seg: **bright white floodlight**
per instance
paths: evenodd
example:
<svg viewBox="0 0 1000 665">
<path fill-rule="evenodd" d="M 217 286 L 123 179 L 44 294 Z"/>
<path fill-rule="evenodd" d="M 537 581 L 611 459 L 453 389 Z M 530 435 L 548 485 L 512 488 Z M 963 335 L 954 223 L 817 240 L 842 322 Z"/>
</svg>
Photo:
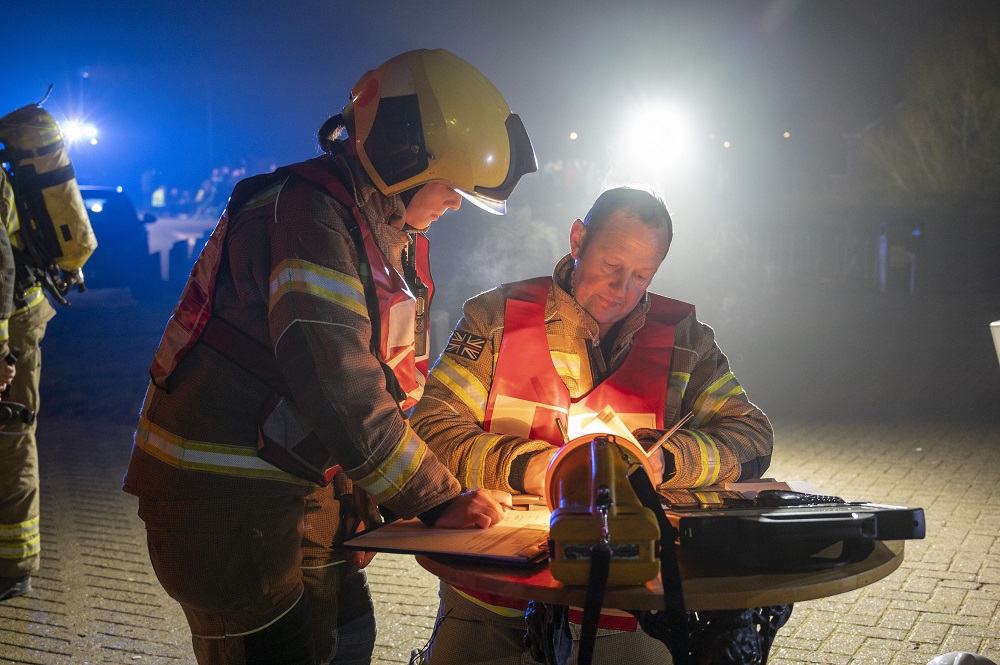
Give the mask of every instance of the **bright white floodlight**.
<svg viewBox="0 0 1000 665">
<path fill-rule="evenodd" d="M 643 106 L 626 116 L 621 139 L 621 153 L 617 156 L 629 172 L 662 177 L 681 169 L 693 158 L 695 134 L 694 123 L 684 110 L 673 104 L 660 103 Z"/>
<path fill-rule="evenodd" d="M 87 142 L 93 145 L 97 143 L 98 130 L 94 124 L 76 120 L 70 120 L 61 125 L 63 137 L 67 144 L 72 144 L 80 142 Z"/>
</svg>

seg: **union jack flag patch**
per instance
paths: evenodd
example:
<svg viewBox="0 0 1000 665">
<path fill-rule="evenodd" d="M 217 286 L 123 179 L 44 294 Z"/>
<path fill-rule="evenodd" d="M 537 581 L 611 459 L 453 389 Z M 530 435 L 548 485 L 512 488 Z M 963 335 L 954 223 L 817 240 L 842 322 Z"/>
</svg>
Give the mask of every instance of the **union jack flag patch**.
<svg viewBox="0 0 1000 665">
<path fill-rule="evenodd" d="M 484 348 L 487 341 L 485 337 L 459 331 L 455 331 L 449 341 L 444 352 L 460 356 L 475 361 L 479 358 Z"/>
</svg>

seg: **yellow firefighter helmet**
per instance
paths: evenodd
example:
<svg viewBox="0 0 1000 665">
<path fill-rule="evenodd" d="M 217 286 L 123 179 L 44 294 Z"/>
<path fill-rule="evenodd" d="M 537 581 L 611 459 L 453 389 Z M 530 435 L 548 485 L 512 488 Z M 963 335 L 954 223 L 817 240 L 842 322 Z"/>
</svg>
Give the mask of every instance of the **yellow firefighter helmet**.
<svg viewBox="0 0 1000 665">
<path fill-rule="evenodd" d="M 443 49 L 420 49 L 398 55 L 363 76 L 352 89 L 350 102 L 342 114 L 355 125 L 352 141 L 363 166 L 378 188 L 386 195 L 397 194 L 432 181 L 446 181 L 467 199 L 482 208 L 498 214 L 505 213 L 507 199 L 522 175 L 538 170 L 532 146 L 520 118 L 511 111 L 501 94 L 485 76 L 466 61 Z"/>
</svg>

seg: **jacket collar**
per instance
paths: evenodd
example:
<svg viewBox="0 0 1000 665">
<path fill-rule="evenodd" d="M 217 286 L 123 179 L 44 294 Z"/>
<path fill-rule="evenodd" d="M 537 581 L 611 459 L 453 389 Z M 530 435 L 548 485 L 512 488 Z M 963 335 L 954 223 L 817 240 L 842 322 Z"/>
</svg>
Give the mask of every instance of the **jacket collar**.
<svg viewBox="0 0 1000 665">
<path fill-rule="evenodd" d="M 409 240 L 406 232 L 390 225 L 393 221 L 405 215 L 405 207 L 399 195 L 386 196 L 379 191 L 365 171 L 359 159 L 344 152 L 331 156 L 333 165 L 347 188 L 352 194 L 358 207 L 367 223 L 371 234 L 378 247 L 397 271 L 402 272 L 401 256 Z"/>
</svg>

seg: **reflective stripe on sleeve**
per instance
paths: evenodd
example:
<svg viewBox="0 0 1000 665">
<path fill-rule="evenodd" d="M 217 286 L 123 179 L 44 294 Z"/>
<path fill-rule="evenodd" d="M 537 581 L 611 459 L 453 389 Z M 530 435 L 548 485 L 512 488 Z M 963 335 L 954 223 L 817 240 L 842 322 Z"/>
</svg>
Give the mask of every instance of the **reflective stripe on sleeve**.
<svg viewBox="0 0 1000 665">
<path fill-rule="evenodd" d="M 377 503 L 385 500 L 400 492 L 405 485 L 416 473 L 424 457 L 428 452 L 427 446 L 415 433 L 411 428 L 407 425 L 393 452 L 387 460 L 367 476 L 358 481 L 372 496 Z"/>
<path fill-rule="evenodd" d="M 695 414 L 692 419 L 692 426 L 697 427 L 709 421 L 722 407 L 729 398 L 736 395 L 743 394 L 743 388 L 731 372 L 726 372 L 707 388 L 694 402 L 692 410 Z"/>
<path fill-rule="evenodd" d="M 719 451 L 716 443 L 713 438 L 698 430 L 689 430 L 698 446 L 698 453 L 699 453 L 702 471 L 693 486 L 698 487 L 715 484 L 718 479 L 720 471 L 720 466 Z"/>
<path fill-rule="evenodd" d="M 481 423 L 484 419 L 488 393 L 482 383 L 470 372 L 449 356 L 442 355 L 440 361 L 434 369 L 434 377 L 450 390 L 456 397 L 472 411 L 475 421 Z"/>
<path fill-rule="evenodd" d="M 362 316 L 368 317 L 364 292 L 360 280 L 353 276 L 298 259 L 287 259 L 279 264 L 271 274 L 270 287 L 269 311 L 273 311 L 276 304 L 286 294 L 295 292 L 308 294 L 344 307 Z"/>
<path fill-rule="evenodd" d="M 485 481 L 485 472 L 488 456 L 502 439 L 500 435 L 485 433 L 475 437 L 473 446 L 470 452 L 468 461 L 464 466 L 462 475 L 459 479 L 463 486 L 469 489 L 480 489 L 484 487 Z"/>
</svg>

